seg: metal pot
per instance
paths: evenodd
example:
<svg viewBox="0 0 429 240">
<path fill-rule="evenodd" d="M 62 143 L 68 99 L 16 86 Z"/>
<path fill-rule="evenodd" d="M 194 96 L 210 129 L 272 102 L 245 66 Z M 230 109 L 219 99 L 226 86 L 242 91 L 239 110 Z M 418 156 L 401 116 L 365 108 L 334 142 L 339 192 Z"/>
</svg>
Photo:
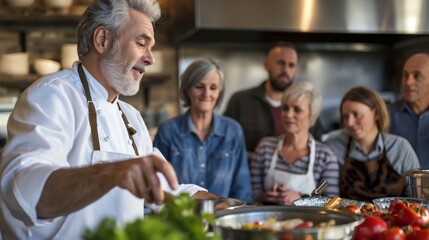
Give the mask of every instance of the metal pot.
<svg viewBox="0 0 429 240">
<path fill-rule="evenodd" d="M 352 233 L 355 227 L 363 221 L 363 216 L 358 216 L 344 211 L 333 210 L 317 207 L 278 206 L 263 206 L 259 207 L 247 207 L 230 210 L 222 211 L 215 213 L 216 221 L 214 228 L 220 235 L 223 240 L 253 240 L 260 239 L 268 240 L 287 239 L 288 236 L 292 239 L 304 239 L 310 236 L 314 239 L 351 239 Z M 313 228 L 289 230 L 290 231 L 270 231 L 242 230 L 241 226 L 246 223 L 257 221 L 264 221 L 271 217 L 276 219 L 282 221 L 294 218 L 300 218 L 307 221 L 313 221 L 315 225 L 331 220 L 335 220 L 335 226 L 322 228 L 318 227 Z"/>
<path fill-rule="evenodd" d="M 412 197 L 417 198 L 429 198 L 429 169 L 414 169 L 406 172 L 406 178 L 408 185 L 408 189 Z"/>
</svg>

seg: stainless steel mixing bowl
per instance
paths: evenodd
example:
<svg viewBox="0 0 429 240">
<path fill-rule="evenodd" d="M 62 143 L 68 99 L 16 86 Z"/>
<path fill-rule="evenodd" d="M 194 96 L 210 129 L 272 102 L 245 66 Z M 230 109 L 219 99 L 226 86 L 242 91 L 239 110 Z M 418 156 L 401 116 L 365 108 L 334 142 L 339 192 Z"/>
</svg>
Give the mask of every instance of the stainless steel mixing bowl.
<svg viewBox="0 0 429 240">
<path fill-rule="evenodd" d="M 232 210 L 220 211 L 215 213 L 216 219 L 216 223 L 214 229 L 219 233 L 223 240 L 264 240 L 303 239 L 310 236 L 314 239 L 351 239 L 352 233 L 355 227 L 363 221 L 363 217 L 359 216 L 343 211 L 333 210 L 317 207 L 280 206 L 279 206 L 260 206 L 256 207 L 245 207 Z M 332 219 L 335 220 L 335 226 L 327 227 L 318 227 L 285 231 L 270 231 L 248 230 L 242 230 L 241 227 L 244 224 L 256 221 L 262 222 L 272 217 L 276 219 L 282 221 L 294 218 L 300 218 L 307 221 L 313 221 L 316 226 L 322 222 L 327 222 Z"/>
</svg>

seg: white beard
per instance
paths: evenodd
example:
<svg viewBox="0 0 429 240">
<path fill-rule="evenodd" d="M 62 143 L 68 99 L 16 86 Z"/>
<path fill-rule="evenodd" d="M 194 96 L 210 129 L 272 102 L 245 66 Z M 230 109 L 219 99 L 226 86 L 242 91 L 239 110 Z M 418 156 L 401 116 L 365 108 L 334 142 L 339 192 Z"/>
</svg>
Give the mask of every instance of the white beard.
<svg viewBox="0 0 429 240">
<path fill-rule="evenodd" d="M 125 61 L 121 61 L 121 58 L 119 52 L 119 48 L 117 44 L 115 44 L 101 61 L 101 68 L 108 80 L 108 81 L 115 90 L 122 95 L 126 96 L 130 96 L 134 95 L 139 91 L 140 87 L 141 78 L 139 79 L 133 79 L 126 74 L 121 71 L 127 63 Z M 130 66 L 129 70 L 130 72 L 132 68 Z"/>
</svg>

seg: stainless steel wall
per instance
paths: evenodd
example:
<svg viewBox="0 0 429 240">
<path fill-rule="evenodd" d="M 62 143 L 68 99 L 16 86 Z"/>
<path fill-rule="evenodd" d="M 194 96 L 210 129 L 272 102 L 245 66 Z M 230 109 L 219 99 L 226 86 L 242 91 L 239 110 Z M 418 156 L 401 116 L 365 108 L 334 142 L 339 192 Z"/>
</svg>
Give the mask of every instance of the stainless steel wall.
<svg viewBox="0 0 429 240">
<path fill-rule="evenodd" d="M 195 24 L 197 28 L 206 29 L 236 29 L 288 31 L 313 32 L 387 33 L 429 33 L 429 24 L 426 13 L 429 9 L 429 5 L 426 0 L 272 0 L 268 1 L 252 0 L 218 0 L 214 1 L 200 0 L 195 0 Z"/>
</svg>

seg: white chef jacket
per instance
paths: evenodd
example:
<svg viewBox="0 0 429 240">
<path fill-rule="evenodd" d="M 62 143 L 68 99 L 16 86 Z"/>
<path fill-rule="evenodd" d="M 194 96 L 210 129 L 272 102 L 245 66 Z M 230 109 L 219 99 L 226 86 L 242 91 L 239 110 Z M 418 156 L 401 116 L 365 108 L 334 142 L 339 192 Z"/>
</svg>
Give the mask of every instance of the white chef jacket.
<svg viewBox="0 0 429 240">
<path fill-rule="evenodd" d="M 80 239 L 85 228 L 94 228 L 99 222 L 90 220 L 96 215 L 100 221 L 104 216 L 102 212 L 97 212 L 87 218 L 85 214 L 71 221 L 79 221 L 86 224 L 80 231 L 69 231 L 63 225 L 71 215 L 52 219 L 37 219 L 36 205 L 40 197 L 44 184 L 51 173 L 60 168 L 80 167 L 90 165 L 92 160 L 93 149 L 88 114 L 87 101 L 77 71 L 76 62 L 71 69 L 58 72 L 44 77 L 34 83 L 23 92 L 10 116 L 8 123 L 8 142 L 4 148 L 0 165 L 1 182 L 0 195 L 0 228 L 4 239 Z M 131 141 L 117 105 L 118 101 L 130 124 L 137 132 L 134 137 L 140 155 L 156 154 L 162 156 L 160 152 L 153 147 L 147 128 L 141 117 L 140 112 L 125 102 L 116 99 L 114 103 L 107 102 L 107 90 L 85 70 L 94 104 L 97 112 L 97 124 L 101 150 L 124 154 L 135 155 Z M 194 185 L 180 185 L 177 193 L 185 191 L 191 194 L 204 189 Z M 112 202 L 104 208 L 122 208 Z M 118 221 L 122 225 L 131 220 L 121 217 Z M 127 191 L 116 187 L 111 192 Z M 169 190 L 168 186 L 163 181 L 163 187 Z M 88 205 L 85 210 L 90 209 L 92 205 Z M 129 194 L 130 199 L 137 198 Z M 127 212 L 123 212 L 122 216 L 127 216 Z M 143 199 L 139 199 L 143 205 Z"/>
</svg>

